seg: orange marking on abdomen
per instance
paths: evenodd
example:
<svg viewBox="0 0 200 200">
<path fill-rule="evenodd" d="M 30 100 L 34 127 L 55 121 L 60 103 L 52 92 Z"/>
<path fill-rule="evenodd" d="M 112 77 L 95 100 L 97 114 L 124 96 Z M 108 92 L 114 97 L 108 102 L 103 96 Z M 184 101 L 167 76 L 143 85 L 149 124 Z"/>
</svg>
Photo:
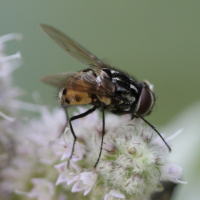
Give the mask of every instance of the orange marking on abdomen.
<svg viewBox="0 0 200 200">
<path fill-rule="evenodd" d="M 67 91 L 67 95 L 66 93 L 65 98 L 69 105 L 77 105 L 90 104 L 92 101 L 91 94 L 90 94 L 86 92 L 76 91 L 68 89 Z"/>
</svg>

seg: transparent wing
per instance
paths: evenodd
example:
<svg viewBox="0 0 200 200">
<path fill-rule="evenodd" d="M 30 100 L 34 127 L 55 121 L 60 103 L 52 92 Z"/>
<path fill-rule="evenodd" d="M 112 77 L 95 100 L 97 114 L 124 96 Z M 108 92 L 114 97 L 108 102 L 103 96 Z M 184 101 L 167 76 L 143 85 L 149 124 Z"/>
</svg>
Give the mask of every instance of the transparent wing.
<svg viewBox="0 0 200 200">
<path fill-rule="evenodd" d="M 54 41 L 63 49 L 70 55 L 79 61 L 85 64 L 86 64 L 97 67 L 96 68 L 96 69 L 100 69 L 106 66 L 95 56 L 90 52 L 83 47 L 71 38 L 68 36 L 62 33 L 54 28 L 47 25 L 41 24 L 40 26 L 43 31 Z"/>
<path fill-rule="evenodd" d="M 65 73 L 57 74 L 46 76 L 41 78 L 41 81 L 55 87 L 60 88 L 66 88 L 71 89 L 75 91 L 82 91 L 87 92 L 93 94 L 104 96 L 112 96 L 114 95 L 115 87 L 113 83 L 107 80 L 106 81 L 106 86 L 101 80 L 97 80 L 97 78 L 91 74 L 90 74 L 86 72 L 82 72 L 76 73 L 73 72 L 69 73 Z"/>
<path fill-rule="evenodd" d="M 66 86 L 67 86 L 67 82 L 77 74 L 77 72 L 69 72 L 67 73 L 61 73 L 49 75 L 42 77 L 40 80 L 45 83 L 57 88 L 62 88 Z"/>
</svg>

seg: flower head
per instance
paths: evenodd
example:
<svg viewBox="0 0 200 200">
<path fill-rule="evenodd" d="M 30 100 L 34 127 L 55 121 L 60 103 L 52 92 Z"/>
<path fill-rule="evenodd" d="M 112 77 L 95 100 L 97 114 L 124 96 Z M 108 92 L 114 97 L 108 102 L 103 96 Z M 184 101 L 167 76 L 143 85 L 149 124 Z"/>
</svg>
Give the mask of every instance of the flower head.
<svg viewBox="0 0 200 200">
<path fill-rule="evenodd" d="M 110 133 L 106 142 L 107 145 L 112 146 L 111 151 L 109 149 L 105 149 L 104 154 L 98 166 L 97 171 L 104 180 L 108 184 L 111 189 L 116 190 L 122 192 L 126 196 L 131 196 L 137 199 L 143 199 L 146 197 L 150 196 L 151 193 L 155 191 L 160 191 L 161 180 L 168 180 L 176 182 L 181 176 L 181 168 L 178 173 L 170 173 L 167 166 L 168 164 L 166 155 L 168 154 L 167 150 L 164 143 L 154 143 L 154 136 L 153 138 L 154 131 L 150 128 L 143 125 L 138 127 L 135 122 L 130 122 L 130 124 L 124 126 L 116 131 L 114 135 Z M 169 173 L 174 177 L 171 179 Z"/>
<path fill-rule="evenodd" d="M 177 165 L 169 163 L 168 158 L 169 151 L 163 141 L 157 136 L 152 128 L 148 126 L 139 119 L 135 119 L 130 122 L 126 116 L 120 117 L 109 114 L 106 118 L 106 122 L 112 119 L 112 126 L 106 125 L 106 134 L 104 138 L 103 151 L 100 161 L 95 170 L 96 171 L 90 170 L 95 163 L 99 153 L 100 148 L 101 132 L 100 126 L 102 121 L 98 118 L 96 113 L 94 113 L 94 118 L 90 116 L 76 122 L 75 131 L 78 137 L 81 138 L 75 146 L 75 154 L 82 152 L 82 159 L 72 161 L 76 162 L 80 169 L 85 169 L 84 172 L 76 173 L 75 183 L 72 188 L 71 192 L 78 192 L 84 190 L 84 195 L 88 194 L 91 190 L 100 191 L 100 188 L 104 188 L 105 192 L 105 199 L 117 197 L 119 198 L 146 199 L 154 192 L 162 190 L 162 186 L 161 181 L 170 181 L 178 183 L 182 173 L 181 167 Z M 96 196 L 102 196 L 102 193 L 95 192 Z M 90 195 L 94 195 L 93 191 Z M 80 144 L 82 147 L 80 150 Z"/>
</svg>

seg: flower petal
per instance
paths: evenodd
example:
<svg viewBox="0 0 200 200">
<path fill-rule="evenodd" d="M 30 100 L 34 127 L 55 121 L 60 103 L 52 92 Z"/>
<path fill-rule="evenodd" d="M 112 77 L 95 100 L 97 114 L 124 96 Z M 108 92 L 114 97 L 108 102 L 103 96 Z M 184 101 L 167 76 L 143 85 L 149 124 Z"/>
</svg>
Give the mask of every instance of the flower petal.
<svg viewBox="0 0 200 200">
<path fill-rule="evenodd" d="M 114 197 L 123 198 L 121 199 L 125 198 L 125 195 L 120 192 L 116 190 L 112 190 L 108 193 Z"/>
<path fill-rule="evenodd" d="M 89 188 L 84 191 L 84 196 L 86 196 L 90 191 L 93 185 L 92 184 L 90 187 L 87 187 Z"/>
<path fill-rule="evenodd" d="M 81 182 L 81 181 L 78 180 L 74 185 L 72 188 L 71 192 L 74 192 L 72 193 L 77 192 L 84 190 L 85 189 Z"/>
</svg>

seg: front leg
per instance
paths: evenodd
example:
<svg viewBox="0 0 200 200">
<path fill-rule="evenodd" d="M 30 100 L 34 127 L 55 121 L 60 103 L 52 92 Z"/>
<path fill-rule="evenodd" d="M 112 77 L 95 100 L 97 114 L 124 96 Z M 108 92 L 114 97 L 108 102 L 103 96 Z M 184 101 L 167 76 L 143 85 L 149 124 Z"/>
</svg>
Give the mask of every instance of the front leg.
<svg viewBox="0 0 200 200">
<path fill-rule="evenodd" d="M 101 108 L 102 112 L 102 119 L 103 123 L 102 126 L 103 124 L 102 131 L 102 136 L 101 145 L 100 149 L 99 156 L 94 166 L 95 169 L 100 159 L 102 151 L 103 141 L 105 133 L 105 105 L 103 102 Z"/>
<path fill-rule="evenodd" d="M 72 126 L 72 122 L 71 124 L 72 121 L 86 116 L 96 110 L 96 106 L 94 106 L 94 107 L 90 109 L 83 113 L 76 116 L 71 117 L 69 120 L 70 129 L 72 134 L 74 138 L 73 145 L 72 149 L 71 154 L 68 161 L 67 166 L 69 168 L 70 159 L 71 159 L 74 152 L 75 145 L 76 139 L 77 141 L 77 136 L 76 136 Z"/>
</svg>

